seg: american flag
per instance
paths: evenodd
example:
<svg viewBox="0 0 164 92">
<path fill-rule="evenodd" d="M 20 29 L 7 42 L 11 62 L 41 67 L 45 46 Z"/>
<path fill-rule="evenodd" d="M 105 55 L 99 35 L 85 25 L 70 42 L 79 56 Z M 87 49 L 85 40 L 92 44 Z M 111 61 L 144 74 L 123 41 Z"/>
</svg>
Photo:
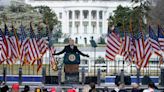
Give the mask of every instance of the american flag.
<svg viewBox="0 0 164 92">
<path fill-rule="evenodd" d="M 140 69 L 141 68 L 147 67 L 147 65 L 152 54 L 152 50 L 150 40 L 151 39 L 147 38 L 144 43 L 145 47 L 144 51 L 144 55 L 141 61 L 137 63 L 140 63 L 138 64 Z"/>
<path fill-rule="evenodd" d="M 160 46 L 158 42 L 158 38 L 154 31 L 151 27 L 150 25 L 149 27 L 149 34 L 151 45 L 153 52 L 159 56 L 163 56 L 161 54 L 161 50 Z"/>
<path fill-rule="evenodd" d="M 158 40 L 160 47 L 161 50 L 164 51 L 164 32 L 163 28 L 159 25 L 158 26 Z M 163 63 L 163 57 L 161 56 L 159 60 L 162 65 Z"/>
<path fill-rule="evenodd" d="M 142 32 L 140 31 L 139 30 L 138 34 L 137 34 L 133 37 L 135 38 L 134 41 L 135 49 L 136 47 L 135 60 L 138 64 L 139 63 L 141 62 L 144 56 L 144 48 L 145 50 L 144 43 L 143 39 L 144 41 L 144 39 L 142 35 Z"/>
<path fill-rule="evenodd" d="M 122 43 L 120 51 L 120 56 L 121 54 L 124 58 L 124 60 L 129 61 L 131 61 L 129 59 L 131 58 L 129 56 L 130 52 L 131 42 L 131 38 L 128 36 L 127 36 L 126 32 L 125 35 L 123 39 L 122 38 Z"/>
<path fill-rule="evenodd" d="M 136 50 L 136 58 L 137 64 L 136 64 L 138 68 L 142 68 L 147 67 L 147 65 L 152 54 L 152 49 L 150 39 L 148 38 L 145 40 L 144 41 L 143 33 L 140 31 L 138 35 L 138 38 L 140 39 L 135 40 Z"/>
<path fill-rule="evenodd" d="M 119 51 L 121 47 L 121 42 L 120 37 L 115 33 L 113 32 L 110 34 L 109 35 L 107 38 L 107 43 L 106 54 L 106 58 L 110 60 L 110 61 L 114 61 L 115 60 L 115 56 L 120 53 L 119 52 Z"/>
<path fill-rule="evenodd" d="M 9 39 L 10 43 L 10 47 L 12 51 L 12 58 L 11 58 L 14 64 L 17 60 L 18 58 L 19 60 L 19 53 L 20 55 L 19 50 L 19 40 L 17 36 L 16 32 L 13 25 L 12 24 L 12 29 L 10 33 L 10 41 Z"/>
<path fill-rule="evenodd" d="M 31 22 L 30 24 L 30 33 L 29 46 L 29 51 L 30 57 L 32 57 L 30 61 L 32 61 L 32 65 L 33 64 L 36 62 L 34 61 L 41 58 L 41 57 L 39 49 L 37 44 L 37 40 L 33 29 L 32 26 Z"/>
<path fill-rule="evenodd" d="M 41 57 L 38 61 L 37 59 L 37 74 L 39 72 L 42 67 L 42 61 L 43 63 L 42 59 L 43 60 Z"/>
<path fill-rule="evenodd" d="M 6 46 L 4 41 L 4 37 L 5 38 L 3 33 L 1 29 L 0 30 L 0 64 L 4 62 L 6 60 L 7 60 Z"/>
<path fill-rule="evenodd" d="M 134 61 L 135 60 L 136 50 L 135 43 L 135 39 L 133 37 L 132 35 L 130 41 L 131 39 L 130 43 L 130 47 L 129 58 L 130 61 Z"/>
<path fill-rule="evenodd" d="M 37 39 L 38 37 L 37 42 L 41 56 L 43 56 L 46 52 L 48 49 L 48 42 L 45 38 L 44 40 L 42 33 L 41 35 L 41 29 L 39 25 L 38 28 L 38 34 Z"/>
<path fill-rule="evenodd" d="M 20 59 L 22 63 L 22 65 L 23 65 L 28 62 L 30 62 L 31 58 L 29 56 L 29 51 L 28 47 L 29 41 L 28 43 L 29 39 L 28 40 L 27 35 L 22 24 L 20 26 L 20 34 L 22 35 L 19 36 L 20 42 Z"/>
<path fill-rule="evenodd" d="M 51 67 L 54 71 L 55 70 L 57 69 L 57 65 L 56 58 L 55 59 L 53 55 L 55 52 L 56 51 L 54 46 L 51 46 L 49 50 L 50 52 L 50 61 Z"/>
<path fill-rule="evenodd" d="M 17 32 L 16 31 L 13 25 L 12 26 L 12 30 L 10 31 L 14 33 L 13 41 L 16 49 L 17 54 L 20 60 L 20 43 Z"/>
<path fill-rule="evenodd" d="M 48 24 L 46 27 L 46 34 L 48 38 L 47 37 L 49 51 L 50 61 L 50 63 L 52 70 L 57 70 L 57 65 L 56 58 L 54 58 L 53 54 L 54 54 L 56 50 L 54 46 L 53 47 L 53 43 L 51 39 L 52 37 L 52 35 L 48 27 Z"/>
<path fill-rule="evenodd" d="M 39 49 L 40 55 L 41 53 L 41 57 L 38 61 L 37 59 L 37 66 L 38 64 L 37 71 L 38 73 L 42 66 L 42 58 L 44 54 L 45 54 L 48 49 L 48 45 L 46 39 L 43 39 L 41 32 L 40 25 L 38 27 L 38 38 L 37 36 L 38 40 L 37 38 L 37 44 Z"/>
<path fill-rule="evenodd" d="M 15 51 L 13 47 L 12 40 L 10 37 L 8 28 L 6 24 L 3 26 L 5 26 L 4 31 L 5 35 L 5 39 L 7 42 L 7 44 L 5 44 L 6 46 L 7 58 L 9 59 L 6 60 L 7 64 L 13 64 L 14 62 L 14 60 L 16 56 L 15 55 Z"/>
<path fill-rule="evenodd" d="M 158 40 L 161 50 L 164 51 L 164 31 L 162 27 L 158 25 Z"/>
</svg>

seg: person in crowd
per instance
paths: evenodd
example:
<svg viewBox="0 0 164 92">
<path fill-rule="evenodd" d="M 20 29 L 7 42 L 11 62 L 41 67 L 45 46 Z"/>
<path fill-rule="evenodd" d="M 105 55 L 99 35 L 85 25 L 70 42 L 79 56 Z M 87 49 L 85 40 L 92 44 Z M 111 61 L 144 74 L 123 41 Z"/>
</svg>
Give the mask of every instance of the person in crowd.
<svg viewBox="0 0 164 92">
<path fill-rule="evenodd" d="M 119 82 L 116 84 L 116 88 L 110 92 L 127 92 L 124 88 L 125 84 L 124 86 L 124 83 Z"/>
<path fill-rule="evenodd" d="M 56 88 L 53 87 L 53 89 L 52 87 L 50 92 L 56 92 Z"/>
<path fill-rule="evenodd" d="M 35 88 L 35 91 L 33 92 L 42 92 L 41 88 L 39 87 Z"/>
<path fill-rule="evenodd" d="M 136 83 L 135 83 L 131 86 L 133 87 L 131 92 L 140 92 L 139 85 Z"/>
<path fill-rule="evenodd" d="M 103 92 L 109 92 L 109 91 L 108 87 L 104 87 L 104 88 Z"/>
<path fill-rule="evenodd" d="M 48 92 L 47 88 L 43 88 L 43 90 L 42 88 L 43 92 Z"/>
<path fill-rule="evenodd" d="M 6 85 L 5 85 L 1 88 L 0 92 L 9 92 L 9 87 Z"/>
<path fill-rule="evenodd" d="M 157 87 L 156 87 L 154 83 L 149 83 L 148 86 L 149 87 L 142 92 L 159 92 Z"/>
<path fill-rule="evenodd" d="M 127 90 L 125 88 L 125 84 L 123 83 L 122 82 L 119 86 L 119 90 L 120 88 L 119 92 L 127 92 Z"/>
<path fill-rule="evenodd" d="M 72 88 L 73 89 L 68 89 L 67 92 L 76 92 L 76 90 Z"/>
<path fill-rule="evenodd" d="M 110 92 L 119 92 L 120 88 L 119 90 L 119 85 L 120 87 L 121 82 L 119 82 L 115 85 L 117 86 L 114 88 L 115 89 Z"/>
<path fill-rule="evenodd" d="M 91 83 L 90 85 L 91 89 L 90 88 L 89 92 L 98 92 L 96 90 L 95 83 Z"/>
<path fill-rule="evenodd" d="M 62 88 L 59 86 L 57 87 L 56 88 L 56 92 L 62 92 Z"/>
<path fill-rule="evenodd" d="M 89 85 L 85 85 L 83 88 L 83 91 L 81 92 L 89 92 L 90 88 L 90 86 Z"/>
<path fill-rule="evenodd" d="M 25 89 L 21 92 L 29 92 L 30 91 L 30 87 L 27 85 L 25 85 L 24 88 Z"/>
<path fill-rule="evenodd" d="M 12 92 L 19 92 L 19 85 L 20 84 L 16 83 L 12 85 Z"/>
</svg>

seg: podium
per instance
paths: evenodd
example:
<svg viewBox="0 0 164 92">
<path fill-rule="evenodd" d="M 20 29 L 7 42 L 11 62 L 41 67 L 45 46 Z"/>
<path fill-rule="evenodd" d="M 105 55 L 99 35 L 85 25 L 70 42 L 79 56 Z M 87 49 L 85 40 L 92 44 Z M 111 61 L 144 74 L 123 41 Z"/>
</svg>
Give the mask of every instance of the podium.
<svg viewBox="0 0 164 92">
<path fill-rule="evenodd" d="M 64 56 L 64 64 L 80 64 L 80 55 L 77 53 L 66 53 Z"/>
<path fill-rule="evenodd" d="M 73 84 L 79 83 L 79 69 L 80 59 L 80 55 L 77 53 L 66 53 L 64 56 L 64 65 L 65 79 L 65 83 L 70 84 L 75 83 Z"/>
</svg>

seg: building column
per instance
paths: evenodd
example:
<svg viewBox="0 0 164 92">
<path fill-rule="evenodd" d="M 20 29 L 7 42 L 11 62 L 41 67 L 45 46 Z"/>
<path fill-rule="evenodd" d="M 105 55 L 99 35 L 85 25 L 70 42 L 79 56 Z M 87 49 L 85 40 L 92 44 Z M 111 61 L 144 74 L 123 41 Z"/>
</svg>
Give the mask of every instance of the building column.
<svg viewBox="0 0 164 92">
<path fill-rule="evenodd" d="M 66 16 L 65 19 L 66 19 L 66 27 L 65 27 L 65 31 L 68 31 L 69 34 L 71 34 L 70 30 L 69 30 L 69 10 L 64 11 L 66 12 Z M 63 21 L 63 24 L 64 24 L 64 21 Z M 64 15 L 64 14 L 63 14 Z M 63 17 L 64 17 L 64 16 Z"/>
<path fill-rule="evenodd" d="M 105 12 L 106 11 L 102 11 L 102 15 L 103 23 L 102 21 L 103 32 L 101 33 L 107 33 L 107 28 L 108 26 L 106 17 Z"/>
<path fill-rule="evenodd" d="M 75 12 L 76 11 L 72 10 L 72 34 L 75 34 L 76 33 L 75 28 Z"/>
<path fill-rule="evenodd" d="M 89 22 L 88 27 L 88 32 L 87 33 L 91 34 L 92 32 L 91 19 L 91 11 L 93 10 L 89 10 L 89 12 L 88 17 L 89 15 L 88 21 L 89 19 L 88 24 Z"/>
<path fill-rule="evenodd" d="M 94 34 L 100 34 L 99 29 L 99 10 L 96 11 L 96 17 L 97 15 L 96 20 L 96 33 Z"/>
<path fill-rule="evenodd" d="M 80 32 L 78 33 L 83 34 L 84 33 L 83 24 L 83 10 L 80 10 Z"/>
</svg>

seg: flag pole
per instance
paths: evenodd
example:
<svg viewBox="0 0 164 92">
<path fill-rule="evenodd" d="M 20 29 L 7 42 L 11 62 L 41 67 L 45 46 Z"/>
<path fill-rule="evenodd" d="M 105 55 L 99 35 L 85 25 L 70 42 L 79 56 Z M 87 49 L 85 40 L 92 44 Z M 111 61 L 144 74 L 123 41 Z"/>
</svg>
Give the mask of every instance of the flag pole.
<svg viewBox="0 0 164 92">
<path fill-rule="evenodd" d="M 125 26 L 124 22 L 125 22 L 123 18 L 123 20 L 122 23 L 123 21 L 122 26 L 122 30 L 124 34 L 124 38 L 126 34 L 125 31 Z M 125 60 L 124 62 L 125 58 L 123 55 L 123 72 L 124 70 L 124 64 Z M 123 47 L 123 48 L 125 52 L 125 47 Z"/>
<path fill-rule="evenodd" d="M 7 59 L 5 61 L 3 61 L 3 81 L 4 81 L 4 83 L 6 83 L 6 76 L 7 74 L 6 74 L 7 72 L 6 72 L 7 68 L 6 67 L 8 66 L 5 64 L 5 61 L 8 62 L 8 54 L 7 54 Z M 6 19 L 4 19 L 4 27 L 7 20 L 7 18 Z M 5 36 L 5 35 L 4 35 Z M 7 52 L 8 53 L 8 52 Z"/>
<path fill-rule="evenodd" d="M 48 73 L 50 77 L 50 32 L 48 22 L 47 18 L 46 20 L 46 24 L 48 33 L 48 42 L 49 54 L 49 58 L 48 69 Z"/>
</svg>

